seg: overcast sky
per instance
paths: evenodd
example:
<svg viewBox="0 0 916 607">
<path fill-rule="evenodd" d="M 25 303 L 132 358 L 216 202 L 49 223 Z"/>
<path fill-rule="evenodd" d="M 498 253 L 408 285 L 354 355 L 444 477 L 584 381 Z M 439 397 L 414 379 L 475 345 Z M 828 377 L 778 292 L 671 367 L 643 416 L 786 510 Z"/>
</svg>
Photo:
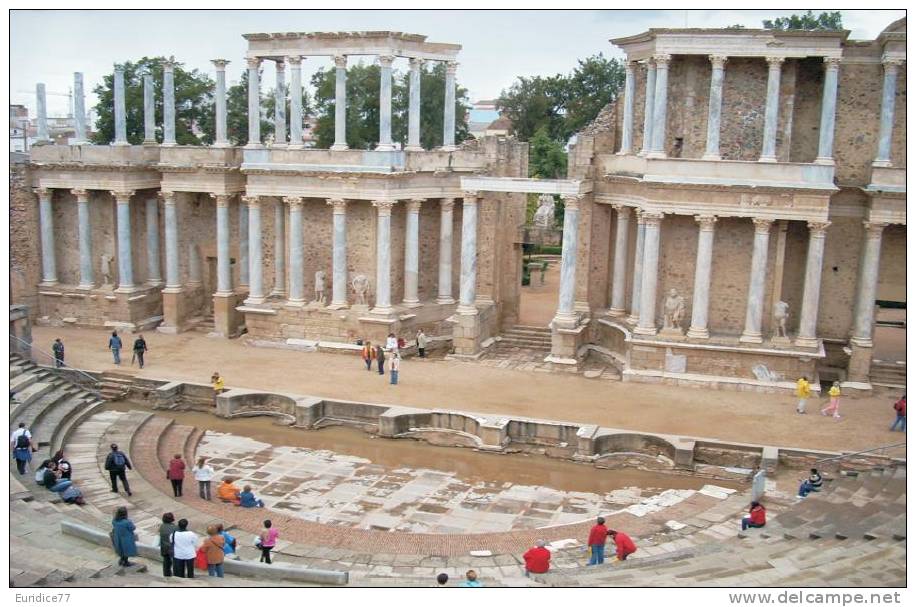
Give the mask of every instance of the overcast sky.
<svg viewBox="0 0 916 607">
<path fill-rule="evenodd" d="M 240 35 L 253 32 L 391 30 L 426 35 L 430 41 L 460 44 L 458 82 L 469 89 L 471 101 L 494 98 L 518 76 L 545 75 L 571 71 L 577 60 L 602 51 L 606 56 L 620 56 L 620 52 L 607 41 L 611 38 L 632 35 L 653 27 L 722 27 L 738 23 L 758 28 L 762 19 L 791 14 L 795 11 L 681 10 L 625 11 L 576 10 L 572 11 L 426 11 L 418 10 L 364 11 L 150 11 L 50 11 L 14 10 L 10 15 L 10 103 L 26 103 L 34 116 L 36 82 L 46 83 L 50 116 L 67 114 L 67 96 L 75 70 L 84 72 L 88 108 L 96 103 L 91 91 L 112 68 L 113 63 L 148 56 L 173 55 L 188 68 L 196 68 L 212 74 L 211 58 L 229 58 L 228 81 L 237 81 L 244 67 L 245 40 Z M 874 39 L 887 24 L 906 15 L 903 10 L 843 10 L 843 22 L 853 39 Z M 330 65 L 329 58 L 313 57 L 303 63 L 303 83 L 315 68 Z M 275 82 L 272 68 L 266 67 L 261 91 Z M 396 69 L 406 70 L 406 59 L 396 61 Z"/>
</svg>

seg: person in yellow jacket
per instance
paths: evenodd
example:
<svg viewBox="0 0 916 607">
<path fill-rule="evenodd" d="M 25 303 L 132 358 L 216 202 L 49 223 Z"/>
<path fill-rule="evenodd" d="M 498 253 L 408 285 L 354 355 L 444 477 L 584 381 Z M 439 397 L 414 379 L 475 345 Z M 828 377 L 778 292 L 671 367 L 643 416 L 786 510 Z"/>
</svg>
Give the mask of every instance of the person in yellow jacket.
<svg viewBox="0 0 916 607">
<path fill-rule="evenodd" d="M 796 390 L 796 394 L 798 398 L 797 407 L 797 413 L 802 414 L 806 414 L 806 402 L 810 395 L 810 385 L 806 376 L 802 376 L 797 381 Z"/>
<path fill-rule="evenodd" d="M 828 406 L 821 410 L 821 414 L 826 415 L 831 414 L 836 420 L 840 420 L 839 409 L 839 398 L 841 394 L 839 384 L 839 382 L 834 382 L 829 391 L 829 396 L 830 400 Z"/>
<path fill-rule="evenodd" d="M 217 403 L 217 397 L 225 390 L 224 385 L 224 381 L 218 371 L 215 371 L 211 377 L 211 384 L 213 385 L 214 395 L 214 405 L 218 404 Z"/>
</svg>

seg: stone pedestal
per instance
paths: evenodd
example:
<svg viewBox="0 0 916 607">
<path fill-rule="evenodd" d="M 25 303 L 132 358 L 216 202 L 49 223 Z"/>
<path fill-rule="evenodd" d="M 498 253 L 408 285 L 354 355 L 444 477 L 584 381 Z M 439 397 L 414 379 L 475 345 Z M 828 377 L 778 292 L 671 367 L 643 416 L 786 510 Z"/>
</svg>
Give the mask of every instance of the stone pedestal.
<svg viewBox="0 0 916 607">
<path fill-rule="evenodd" d="M 175 334 L 182 331 L 186 315 L 183 296 L 183 290 L 180 288 L 172 288 L 168 287 L 162 290 L 163 316 L 163 323 L 159 326 L 157 330 L 162 333 Z"/>
<path fill-rule="evenodd" d="M 578 351 L 584 341 L 586 325 L 582 325 L 574 327 L 560 327 L 554 324 L 551 337 L 551 354 L 545 358 L 545 361 L 558 364 L 574 366 L 579 363 L 578 356 Z"/>
<path fill-rule="evenodd" d="M 872 358 L 872 352 L 873 348 L 850 343 L 852 353 L 849 362 L 847 372 L 847 377 L 848 381 L 853 382 L 869 383 L 869 377 Z"/>
<path fill-rule="evenodd" d="M 453 330 L 453 338 L 454 354 L 462 356 L 474 356 L 479 352 L 480 318 L 479 314 L 457 314 L 452 317 L 455 324 Z"/>
<path fill-rule="evenodd" d="M 237 337 L 239 334 L 239 328 L 243 320 L 243 316 L 236 310 L 236 306 L 240 304 L 242 300 L 234 293 L 218 293 L 213 295 L 214 332 L 220 337 L 228 338 Z"/>
</svg>

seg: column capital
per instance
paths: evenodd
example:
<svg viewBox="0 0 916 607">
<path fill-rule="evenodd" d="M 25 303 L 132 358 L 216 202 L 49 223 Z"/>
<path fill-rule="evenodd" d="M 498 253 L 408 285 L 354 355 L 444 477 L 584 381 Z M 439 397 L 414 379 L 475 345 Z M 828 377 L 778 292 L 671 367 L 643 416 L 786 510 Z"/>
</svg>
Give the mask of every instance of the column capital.
<svg viewBox="0 0 916 607">
<path fill-rule="evenodd" d="M 242 201 L 250 208 L 260 208 L 260 196 L 252 195 L 242 196 Z"/>
<path fill-rule="evenodd" d="M 612 206 L 618 214 L 622 217 L 629 218 L 633 210 L 631 207 L 625 205 L 619 204 L 614 204 Z"/>
<path fill-rule="evenodd" d="M 162 62 L 163 70 L 165 72 L 169 72 L 173 71 L 177 63 L 173 56 L 168 58 Z"/>
<path fill-rule="evenodd" d="M 808 221 L 807 225 L 809 229 L 809 235 L 813 238 L 825 238 L 827 228 L 831 225 L 831 221 Z"/>
<path fill-rule="evenodd" d="M 378 216 L 390 216 L 392 212 L 392 208 L 397 201 L 376 200 L 371 201 L 372 206 L 376 207 L 378 211 Z"/>
<path fill-rule="evenodd" d="M 770 70 L 777 69 L 781 69 L 781 64 L 785 61 L 785 57 L 781 56 L 768 56 L 764 58 L 768 64 Z"/>
<path fill-rule="evenodd" d="M 699 226 L 700 231 L 713 231 L 718 218 L 713 215 L 698 215 L 694 217 Z"/>
<path fill-rule="evenodd" d="M 862 222 L 866 232 L 867 238 L 871 239 L 880 238 L 884 229 L 888 224 L 884 222 L 878 222 L 866 220 Z"/>
<path fill-rule="evenodd" d="M 825 69 L 829 70 L 833 69 L 834 70 L 838 70 L 840 66 L 841 58 L 837 57 L 824 57 L 823 61 L 825 66 Z"/>
<path fill-rule="evenodd" d="M 345 199 L 336 198 L 332 198 L 327 200 L 327 204 L 333 207 L 333 214 L 345 214 L 346 210 L 347 202 Z"/>
<path fill-rule="evenodd" d="M 232 196 L 229 195 L 210 193 L 210 195 L 216 202 L 217 207 L 228 207 Z"/>
<path fill-rule="evenodd" d="M 77 198 L 78 202 L 84 202 L 88 201 L 89 190 L 83 189 L 73 189 L 69 192 Z"/>
<path fill-rule="evenodd" d="M 465 191 L 463 194 L 463 200 L 464 204 L 477 204 L 479 196 L 479 192 L 475 191 Z"/>
<path fill-rule="evenodd" d="M 300 68 L 304 58 L 301 56 L 296 55 L 292 56 L 287 56 L 286 61 L 291 67 L 295 69 Z"/>
<path fill-rule="evenodd" d="M 635 70 L 639 62 L 635 60 L 626 59 L 624 66 L 626 71 L 632 74 Z"/>
<path fill-rule="evenodd" d="M 662 68 L 667 69 L 672 58 L 670 54 L 657 54 L 652 57 L 657 69 Z"/>
<path fill-rule="evenodd" d="M 653 212 L 643 211 L 640 215 L 640 219 L 645 225 L 650 226 L 659 226 L 661 222 L 664 218 L 664 213 L 658 212 Z"/>
<path fill-rule="evenodd" d="M 227 65 L 232 62 L 225 59 L 214 59 L 210 62 L 214 64 L 217 71 L 225 71 Z"/>
<path fill-rule="evenodd" d="M 176 205 L 176 199 L 175 192 L 169 191 L 161 191 L 157 194 L 163 201 L 165 205 Z"/>
<path fill-rule="evenodd" d="M 113 190 L 109 192 L 115 198 L 118 204 L 129 204 L 130 198 L 133 196 L 134 192 L 133 190 L 125 190 L 117 191 Z"/>
<path fill-rule="evenodd" d="M 413 213 L 419 213 L 421 206 L 425 200 L 421 198 L 414 198 L 408 200 L 406 206 L 408 212 Z"/>
<path fill-rule="evenodd" d="M 427 60 L 420 58 L 411 57 L 413 58 L 409 58 L 409 66 L 411 70 L 417 70 L 422 69 Z"/>
<path fill-rule="evenodd" d="M 647 71 L 655 68 L 655 64 L 653 59 L 652 57 L 648 57 L 644 59 L 643 59 L 638 62 L 642 65 L 644 65 Z"/>
<path fill-rule="evenodd" d="M 771 228 L 774 220 L 772 218 L 768 218 L 754 217 L 752 221 L 755 227 L 755 234 L 769 234 Z"/>
<path fill-rule="evenodd" d="M 395 57 L 391 55 L 380 55 L 378 57 L 379 65 L 384 68 L 390 68 L 395 60 Z"/>
<path fill-rule="evenodd" d="M 280 72 L 284 71 L 286 66 L 286 57 L 281 56 L 273 59 L 275 63 L 275 69 Z"/>
<path fill-rule="evenodd" d="M 728 56 L 719 54 L 713 54 L 708 57 L 712 65 L 713 69 L 724 69 L 725 64 L 728 60 Z"/>
<path fill-rule="evenodd" d="M 570 210 L 578 210 L 583 197 L 584 196 L 576 194 L 578 195 L 568 195 L 562 196 L 563 201 L 565 209 Z"/>
<path fill-rule="evenodd" d="M 283 202 L 288 205 L 289 205 L 291 209 L 301 209 L 303 204 L 304 198 L 299 196 L 287 196 L 282 198 Z"/>
<path fill-rule="evenodd" d="M 455 75 L 459 63 L 455 61 L 446 61 L 446 73 L 451 75 Z"/>
<path fill-rule="evenodd" d="M 348 57 L 345 55 L 336 55 L 333 57 L 333 61 L 336 68 L 341 69 L 347 69 Z"/>
<path fill-rule="evenodd" d="M 892 56 L 886 54 L 882 56 L 882 63 L 884 66 L 885 70 L 895 70 L 900 67 L 904 63 L 904 59 L 900 57 Z"/>
<path fill-rule="evenodd" d="M 257 57 L 250 57 L 246 58 L 246 62 L 248 69 L 259 69 L 261 62 L 261 58 Z"/>
<path fill-rule="evenodd" d="M 46 188 L 41 187 L 33 189 L 35 194 L 40 197 L 49 197 L 53 194 L 53 190 L 50 188 Z"/>
<path fill-rule="evenodd" d="M 454 207 L 455 202 L 455 198 L 441 198 L 440 201 L 440 211 L 452 211 Z"/>
</svg>

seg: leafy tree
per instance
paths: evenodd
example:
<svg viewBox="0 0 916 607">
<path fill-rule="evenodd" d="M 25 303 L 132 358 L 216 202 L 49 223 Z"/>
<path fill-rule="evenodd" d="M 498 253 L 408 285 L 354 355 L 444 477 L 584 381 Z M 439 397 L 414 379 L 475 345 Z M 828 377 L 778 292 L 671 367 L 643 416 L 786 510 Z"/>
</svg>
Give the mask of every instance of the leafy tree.
<svg viewBox="0 0 916 607">
<path fill-rule="evenodd" d="M 445 96 L 445 79 L 446 65 L 442 62 L 427 62 L 421 70 L 420 123 L 420 144 L 425 149 L 433 149 L 443 145 Z M 395 87 L 393 93 L 393 105 L 400 110 L 393 122 L 393 139 L 406 145 L 408 138 L 409 87 L 409 72 L 395 76 Z M 467 90 L 456 83 L 455 141 L 456 145 L 470 137 L 466 118 L 469 110 Z"/>
<path fill-rule="evenodd" d="M 268 133 L 272 135 L 275 133 L 275 108 L 276 88 L 271 88 L 265 96 L 262 89 L 261 107 L 262 115 L 264 115 L 269 123 L 268 130 L 264 131 L 264 124 L 262 121 L 262 137 Z M 287 139 L 291 134 L 291 98 L 289 85 L 286 85 L 285 108 L 287 120 Z M 301 100 L 303 120 L 311 111 L 309 97 L 305 87 L 303 87 Z M 245 100 L 247 111 L 247 89 Z M 246 139 L 247 137 L 247 117 L 246 119 Z"/>
<path fill-rule="evenodd" d="M 242 76 L 238 84 L 228 87 L 227 92 L 227 136 L 232 145 L 244 145 L 248 143 L 248 73 L 247 69 L 243 71 Z M 260 126 L 261 140 L 265 141 L 274 134 L 273 114 L 274 106 L 273 99 L 274 93 L 272 89 L 266 96 L 262 86 L 260 100 Z M 303 102 L 304 114 L 308 108 L 307 97 L 303 90 Z M 289 105 L 287 101 L 287 116 L 289 116 Z"/>
<path fill-rule="evenodd" d="M 567 166 L 567 155 L 561 143 L 549 137 L 546 127 L 541 127 L 529 141 L 529 176 L 547 179 L 565 178 Z"/>
<path fill-rule="evenodd" d="M 584 60 L 579 60 L 578 65 L 568 79 L 566 90 L 564 125 L 564 140 L 568 140 L 571 135 L 579 131 L 593 120 L 606 105 L 616 99 L 625 82 L 625 68 L 617 59 L 606 59 L 601 52 Z"/>
<path fill-rule="evenodd" d="M 823 12 L 819 15 L 815 16 L 811 10 L 801 15 L 795 14 L 788 17 L 781 17 L 774 20 L 763 20 L 763 27 L 767 29 L 780 30 L 784 31 L 791 30 L 798 30 L 811 31 L 815 30 L 828 31 L 837 31 L 843 29 L 841 13 L 839 11 L 829 12 Z"/>
<path fill-rule="evenodd" d="M 497 109 L 510 120 L 512 133 L 521 140 L 528 141 L 540 128 L 545 128 L 551 136 L 559 139 L 563 130 L 563 82 L 561 76 L 549 77 L 536 76 L 531 78 L 519 77 L 508 90 L 503 90 L 497 101 Z"/>
</svg>

